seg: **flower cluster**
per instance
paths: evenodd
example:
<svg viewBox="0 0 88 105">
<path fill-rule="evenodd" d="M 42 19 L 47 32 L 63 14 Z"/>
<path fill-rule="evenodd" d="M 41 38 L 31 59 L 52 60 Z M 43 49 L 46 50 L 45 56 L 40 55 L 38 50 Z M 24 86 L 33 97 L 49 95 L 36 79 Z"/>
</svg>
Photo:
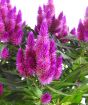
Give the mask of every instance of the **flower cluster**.
<svg viewBox="0 0 88 105">
<path fill-rule="evenodd" d="M 58 57 L 57 59 L 56 50 L 56 45 L 54 39 L 50 39 L 48 33 L 48 28 L 47 24 L 46 19 L 42 22 L 40 29 L 39 34 L 36 40 L 34 39 L 34 35 L 31 31 L 29 34 L 27 40 L 26 49 L 25 47 L 24 53 L 21 48 L 18 51 L 17 56 L 17 60 L 16 65 L 17 63 L 17 68 L 20 74 L 23 76 L 36 75 L 41 84 L 46 85 L 44 84 L 49 84 L 55 79 L 59 79 L 61 75 L 62 71 L 62 57 Z"/>
<path fill-rule="evenodd" d="M 56 19 L 55 14 L 55 10 L 53 2 L 53 0 L 49 0 L 47 5 L 44 5 L 42 10 L 42 7 L 39 7 L 37 19 L 37 25 L 35 26 L 35 30 L 38 34 L 39 33 L 42 22 L 44 19 L 45 17 L 48 25 L 48 27 L 49 33 L 53 34 L 59 39 L 63 38 L 64 37 L 68 34 L 69 30 L 66 24 L 66 18 L 63 14 L 63 13 L 62 11 Z M 62 42 L 66 42 L 68 40 L 62 40 Z"/>
<path fill-rule="evenodd" d="M 79 40 L 88 42 L 88 8 L 87 6 L 86 11 L 84 21 L 80 20 L 77 31 L 77 36 Z"/>
<path fill-rule="evenodd" d="M 21 44 L 23 35 L 23 26 L 21 14 L 21 11 L 18 12 L 18 14 L 16 14 L 16 7 L 12 8 L 10 4 L 10 0 L 1 0 L 0 3 L 0 41 L 5 42 L 3 43 L 8 42 L 9 42 L 15 45 L 17 45 Z"/>
<path fill-rule="evenodd" d="M 36 64 L 36 57 L 34 47 L 34 36 L 33 32 L 30 32 L 28 35 L 26 47 L 23 53 L 22 47 L 21 49 L 20 47 L 17 54 L 16 65 L 18 70 L 21 76 L 26 77 L 30 75 L 33 75 L 35 70 Z"/>
</svg>

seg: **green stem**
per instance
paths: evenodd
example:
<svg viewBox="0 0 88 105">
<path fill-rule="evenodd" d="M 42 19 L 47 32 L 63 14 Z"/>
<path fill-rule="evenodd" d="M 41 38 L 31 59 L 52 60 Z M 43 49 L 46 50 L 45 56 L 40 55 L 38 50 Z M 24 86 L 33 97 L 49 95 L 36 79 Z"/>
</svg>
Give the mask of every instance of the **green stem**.
<svg viewBox="0 0 88 105">
<path fill-rule="evenodd" d="M 47 88 L 51 90 L 51 91 L 60 95 L 67 96 L 72 96 L 67 94 L 66 94 L 53 88 L 49 86 L 46 86 Z"/>
</svg>

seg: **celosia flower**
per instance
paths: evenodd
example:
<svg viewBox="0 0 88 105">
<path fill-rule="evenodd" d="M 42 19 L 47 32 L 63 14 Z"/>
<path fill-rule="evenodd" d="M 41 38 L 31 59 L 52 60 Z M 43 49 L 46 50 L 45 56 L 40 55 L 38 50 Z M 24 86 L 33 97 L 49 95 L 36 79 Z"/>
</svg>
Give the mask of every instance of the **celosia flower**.
<svg viewBox="0 0 88 105">
<path fill-rule="evenodd" d="M 42 23 L 44 17 L 43 12 L 41 7 L 39 7 L 38 11 L 37 22 L 37 26 L 35 26 L 35 31 L 38 35 L 38 33 L 40 29 L 40 27 Z"/>
<path fill-rule="evenodd" d="M 17 68 L 21 76 L 28 77 L 26 76 L 34 75 L 36 67 L 36 56 L 34 48 L 34 36 L 33 32 L 29 32 L 31 33 L 28 33 L 28 35 L 26 47 L 23 53 L 23 50 L 21 48 L 18 50 L 16 62 Z"/>
<path fill-rule="evenodd" d="M 9 52 L 8 48 L 4 47 L 3 49 L 2 47 L 1 54 L 1 58 L 4 59 L 8 59 L 9 57 Z"/>
<path fill-rule="evenodd" d="M 57 81 L 59 79 L 62 73 L 62 56 L 61 56 L 57 58 L 57 68 L 55 73 L 55 77 L 54 77 Z"/>
<path fill-rule="evenodd" d="M 24 57 L 23 50 L 20 48 L 19 47 L 17 54 L 16 60 L 16 64 L 18 71 L 20 74 L 20 75 L 25 77 L 27 75 L 25 66 L 24 61 Z"/>
<path fill-rule="evenodd" d="M 88 18 L 88 8 L 87 6 L 85 14 L 85 18 Z"/>
<path fill-rule="evenodd" d="M 3 93 L 3 85 L 4 84 L 0 83 L 0 97 Z"/>
<path fill-rule="evenodd" d="M 46 85 L 46 84 L 50 84 L 54 79 L 55 77 L 55 79 L 60 77 L 62 69 L 62 65 L 61 67 L 62 61 L 60 60 L 59 59 L 57 63 L 56 51 L 56 47 L 55 43 L 53 39 L 50 41 L 49 37 L 47 33 L 48 32 L 47 29 L 47 22 L 45 21 L 43 21 L 41 26 L 38 38 L 36 44 L 36 67 L 37 65 L 36 70 L 36 74 L 41 84 Z"/>
<path fill-rule="evenodd" d="M 70 32 L 71 34 L 76 35 L 76 29 L 74 27 Z"/>
<path fill-rule="evenodd" d="M 18 71 L 21 76 L 25 77 L 29 76 L 29 73 L 27 68 L 26 68 L 24 56 L 23 50 L 20 48 L 19 47 L 16 59 L 16 66 Z"/>
<path fill-rule="evenodd" d="M 55 9 L 53 4 L 53 0 L 48 0 L 48 4 L 43 6 L 43 10 L 40 6 L 38 10 L 37 22 L 37 26 L 35 26 L 35 30 L 38 34 L 39 33 L 42 22 L 46 17 L 46 19 L 48 25 L 48 29 L 49 28 L 52 22 L 52 19 L 55 13 Z"/>
<path fill-rule="evenodd" d="M 84 27 L 82 21 L 80 20 L 77 31 L 79 41 L 80 40 L 84 40 Z"/>
<path fill-rule="evenodd" d="M 53 2 L 53 0 L 48 0 L 48 4 L 43 6 L 44 14 L 47 21 L 48 27 L 49 28 L 51 24 L 53 16 L 55 15 L 55 10 Z"/>
<path fill-rule="evenodd" d="M 10 4 L 10 0 L 2 0 L 0 3 L 0 41 L 6 42 L 10 42 L 15 45 L 17 45 L 21 44 L 23 35 L 23 26 L 21 14 L 21 11 L 18 12 L 18 14 L 16 14 L 16 7 L 12 8 Z"/>
<path fill-rule="evenodd" d="M 49 56 L 50 62 L 50 66 L 49 71 L 47 71 L 44 73 L 42 75 L 39 79 L 41 83 L 41 84 L 45 85 L 46 84 L 50 84 L 54 78 L 54 77 L 56 70 L 56 46 L 54 41 L 53 38 L 50 42 L 50 47 L 49 54 L 50 52 Z"/>
<path fill-rule="evenodd" d="M 35 73 L 36 65 L 36 56 L 34 46 L 35 48 L 34 44 L 35 44 L 34 40 L 34 36 L 33 32 L 30 32 L 28 35 L 26 47 L 25 52 L 25 63 L 26 67 L 28 70 L 31 76 L 32 75 Z"/>
<path fill-rule="evenodd" d="M 86 9 L 85 17 L 83 21 L 80 20 L 80 21 L 78 25 L 77 34 L 79 36 L 77 36 L 79 40 L 88 42 L 88 6 Z"/>
<path fill-rule="evenodd" d="M 45 104 L 49 104 L 52 98 L 53 97 L 49 94 L 51 93 L 44 93 L 41 97 L 41 103 L 47 105 Z"/>
<path fill-rule="evenodd" d="M 29 32 L 28 34 L 27 43 L 28 44 L 26 44 L 29 49 L 33 49 L 35 43 L 34 40 L 34 36 L 33 32 Z"/>
<path fill-rule="evenodd" d="M 45 72 L 48 72 L 50 68 L 50 61 L 49 54 L 50 44 L 49 37 L 47 32 L 48 30 L 47 29 L 47 25 L 46 21 L 43 21 L 41 27 L 40 32 L 38 33 L 40 33 L 37 40 L 36 45 L 36 54 L 37 64 L 36 73 L 39 79 Z"/>
<path fill-rule="evenodd" d="M 61 39 L 61 41 L 65 43 L 65 42 L 69 42 L 68 41 L 67 39 L 62 39 L 63 38 L 67 35 L 69 30 L 66 24 L 66 18 L 63 14 L 63 12 L 60 13 L 57 19 L 55 16 L 55 10 L 53 2 L 53 0 L 49 0 L 47 5 L 44 5 L 43 8 L 43 10 L 40 6 L 39 9 L 37 20 L 37 26 L 35 26 L 35 30 L 38 34 L 39 33 L 42 22 L 46 17 L 46 19 L 47 23 L 49 32 L 52 34 L 53 34 L 59 39 Z"/>
</svg>

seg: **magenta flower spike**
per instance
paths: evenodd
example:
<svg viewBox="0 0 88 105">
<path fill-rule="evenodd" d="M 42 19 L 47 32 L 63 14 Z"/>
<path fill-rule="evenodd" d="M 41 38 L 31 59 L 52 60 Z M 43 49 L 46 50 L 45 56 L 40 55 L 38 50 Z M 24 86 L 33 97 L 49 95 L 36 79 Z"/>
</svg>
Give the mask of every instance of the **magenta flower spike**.
<svg viewBox="0 0 88 105">
<path fill-rule="evenodd" d="M 38 34 L 39 34 L 41 25 L 43 20 L 46 18 L 46 21 L 48 26 L 48 30 L 51 34 L 55 35 L 59 40 L 60 38 L 62 42 L 65 43 L 69 41 L 66 39 L 61 39 L 63 38 L 68 34 L 69 30 L 69 29 L 66 24 L 66 18 L 63 14 L 63 12 L 60 13 L 57 19 L 55 16 L 55 10 L 53 2 L 53 0 L 48 0 L 48 1 L 47 5 L 44 5 L 43 8 L 43 10 L 40 6 L 39 8 L 37 20 L 37 25 L 35 26 L 35 30 L 37 33 Z"/>
<path fill-rule="evenodd" d="M 61 56 L 57 58 L 57 67 L 55 75 L 55 79 L 57 80 L 61 77 L 62 71 L 62 60 L 63 60 L 62 56 Z"/>
<path fill-rule="evenodd" d="M 78 25 L 77 34 L 78 39 L 82 41 L 88 42 L 88 6 L 86 9 L 85 16 L 83 21 L 80 20 Z"/>
<path fill-rule="evenodd" d="M 50 19 L 55 15 L 55 6 L 54 8 L 53 0 L 48 0 L 48 1 L 47 5 L 44 5 L 43 7 L 46 18 L 47 19 L 51 20 Z M 49 15 L 48 16 L 48 14 L 49 14 Z"/>
<path fill-rule="evenodd" d="M 45 19 L 42 23 L 41 28 L 40 26 L 40 30 L 37 41 L 36 42 L 36 74 L 39 80 L 42 85 L 50 84 L 54 79 L 55 77 L 55 79 L 58 78 L 58 80 L 60 76 L 62 71 L 62 60 L 60 57 L 57 61 L 56 52 L 56 45 L 54 40 L 53 39 L 51 40 L 49 39 L 48 32 L 47 23 Z"/>
<path fill-rule="evenodd" d="M 44 76 L 42 75 L 46 73 L 44 72 L 48 72 L 50 68 L 50 59 L 49 55 L 50 43 L 48 34 L 47 30 L 48 32 L 47 28 L 47 24 L 45 20 L 42 22 L 42 23 L 39 34 L 36 44 L 36 52 L 37 66 L 36 73 L 39 78 L 42 76 Z"/>
<path fill-rule="evenodd" d="M 33 48 L 35 43 L 34 42 L 34 35 L 32 31 L 28 33 L 27 44 L 25 45 L 27 45 L 29 49 Z"/>
<path fill-rule="evenodd" d="M 31 75 L 35 74 L 36 64 L 36 55 L 34 47 L 35 47 L 34 43 L 35 45 L 34 40 L 34 36 L 33 32 L 29 32 L 28 35 L 27 42 L 25 50 L 25 62 L 26 68 L 27 68 L 30 75 Z"/>
<path fill-rule="evenodd" d="M 17 53 L 16 62 L 16 66 L 18 71 L 21 76 L 26 77 L 27 75 L 27 73 L 24 62 L 24 57 L 23 50 L 20 48 L 19 48 Z"/>
<path fill-rule="evenodd" d="M 76 29 L 74 27 L 70 32 L 71 34 L 76 35 Z"/>
<path fill-rule="evenodd" d="M 84 40 L 82 41 L 86 40 L 84 38 L 84 26 L 81 20 L 80 20 L 77 31 L 78 39 L 80 40 Z"/>
<path fill-rule="evenodd" d="M 88 8 L 87 6 L 85 14 L 85 18 L 88 18 Z"/>
<path fill-rule="evenodd" d="M 30 48 L 26 47 L 25 52 L 25 62 L 24 60 L 26 68 L 28 73 L 28 75 L 33 76 L 31 75 L 35 75 L 36 63 L 36 55 L 34 50 L 32 49 L 28 49 Z"/>
<path fill-rule="evenodd" d="M 1 6 L 0 11 L 0 35 L 1 33 L 0 37 L 0 41 L 3 41 L 3 43 L 8 42 L 9 42 L 15 45 L 20 45 L 22 41 L 23 35 L 23 28 L 22 15 L 20 10 L 17 15 L 16 11 L 16 7 L 12 8 L 10 2 L 10 0 L 1 0 L 0 5 Z"/>
<path fill-rule="evenodd" d="M 17 23 L 23 22 L 22 21 L 22 15 L 21 10 L 19 10 L 17 15 L 16 22 Z"/>
<path fill-rule="evenodd" d="M 10 53 L 9 55 L 9 51 L 7 47 L 4 47 L 1 51 L 1 58 L 6 60 L 7 58 L 8 60 Z"/>
<path fill-rule="evenodd" d="M 49 84 L 53 81 L 56 70 L 56 46 L 54 41 L 53 38 L 50 42 L 50 53 L 49 51 L 50 55 L 50 66 L 49 70 L 43 73 L 39 78 L 40 83 L 44 85 Z"/>
<path fill-rule="evenodd" d="M 0 97 L 3 93 L 3 85 L 4 84 L 0 83 Z"/>
<path fill-rule="evenodd" d="M 43 20 L 43 12 L 41 7 L 40 6 L 38 10 L 37 23 L 38 25 L 42 25 L 41 24 Z"/>
<path fill-rule="evenodd" d="M 49 94 L 51 93 L 44 93 L 41 97 L 41 103 L 44 105 L 49 104 L 52 98 L 53 97 Z"/>
<path fill-rule="evenodd" d="M 49 81 L 48 84 L 49 84 L 54 80 L 54 76 L 56 71 L 56 59 L 57 61 L 56 54 L 56 45 L 54 40 L 53 38 L 50 42 L 50 60 L 51 64 L 50 62 L 50 68 L 48 76 Z"/>
</svg>

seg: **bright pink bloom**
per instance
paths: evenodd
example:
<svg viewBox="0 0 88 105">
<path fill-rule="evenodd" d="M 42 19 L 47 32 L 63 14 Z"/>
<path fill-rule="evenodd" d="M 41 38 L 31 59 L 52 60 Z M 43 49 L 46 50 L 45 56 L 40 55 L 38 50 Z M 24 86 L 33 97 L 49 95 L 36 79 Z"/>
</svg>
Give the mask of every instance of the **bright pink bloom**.
<svg viewBox="0 0 88 105">
<path fill-rule="evenodd" d="M 28 32 L 28 35 L 26 47 L 23 53 L 23 50 L 21 48 L 18 50 L 16 62 L 17 66 L 17 68 L 21 76 L 25 76 L 26 77 L 32 75 L 36 74 L 35 73 L 36 65 L 36 54 L 34 48 L 34 35 L 31 31 L 29 34 Z"/>
<path fill-rule="evenodd" d="M 51 34 L 55 35 L 58 39 L 61 39 L 61 41 L 65 43 L 65 42 L 69 42 L 68 41 L 67 39 L 62 39 L 63 38 L 68 34 L 69 30 L 66 24 L 66 18 L 63 14 L 63 12 L 60 13 L 57 19 L 55 16 L 55 10 L 53 2 L 53 0 L 49 0 L 47 5 L 44 5 L 43 8 L 43 10 L 40 6 L 39 8 L 37 20 L 37 27 L 36 25 L 35 30 L 38 34 L 39 33 L 42 22 L 46 17 L 46 21 L 48 26 L 48 30 Z"/>
<path fill-rule="evenodd" d="M 24 54 L 22 49 L 20 48 L 18 51 L 16 59 L 16 66 L 18 71 L 21 76 L 26 77 L 30 74 L 29 73 L 26 68 L 24 61 Z"/>
<path fill-rule="evenodd" d="M 84 40 L 84 27 L 82 21 L 80 20 L 77 31 L 79 41 L 80 40 Z"/>
<path fill-rule="evenodd" d="M 8 48 L 4 47 L 1 51 L 1 58 L 4 59 L 8 59 L 9 57 L 9 52 Z"/>
<path fill-rule="evenodd" d="M 41 26 L 38 38 L 36 44 L 36 67 L 37 65 L 36 70 L 36 74 L 40 82 L 40 83 L 44 85 L 49 84 L 54 80 L 56 74 L 56 78 L 59 78 L 60 77 L 62 68 L 61 67 L 62 61 L 58 61 L 57 63 L 56 52 L 56 47 L 55 43 L 53 39 L 50 41 L 49 37 L 47 33 L 47 25 L 46 21 L 43 21 L 43 22 Z"/>
<path fill-rule="evenodd" d="M 41 103 L 47 105 L 45 104 L 49 104 L 52 98 L 53 97 L 49 94 L 51 93 L 44 93 L 41 97 Z"/>
<path fill-rule="evenodd" d="M 20 10 L 17 15 L 16 12 L 16 7 L 12 8 L 10 4 L 10 0 L 1 0 L 0 5 L 0 41 L 3 41 L 5 43 L 6 42 L 10 42 L 15 45 L 20 45 L 22 41 L 23 35 L 23 30 L 22 15 Z"/>
<path fill-rule="evenodd" d="M 85 14 L 85 18 L 88 18 L 88 8 L 87 6 Z"/>
<path fill-rule="evenodd" d="M 58 80 L 60 77 L 62 73 L 62 56 L 61 56 L 57 58 L 57 67 L 55 75 L 55 79 Z"/>
<path fill-rule="evenodd" d="M 41 26 L 40 32 L 38 33 L 40 33 L 37 40 L 36 45 L 36 54 L 37 64 L 36 73 L 39 79 L 40 78 L 45 74 L 45 73 L 49 71 L 50 67 L 50 59 L 49 54 L 50 44 L 49 37 L 47 31 L 47 25 L 46 21 L 43 21 L 42 25 Z"/>
<path fill-rule="evenodd" d="M 71 34 L 76 35 L 76 29 L 74 27 L 70 32 Z"/>
<path fill-rule="evenodd" d="M 0 97 L 3 93 L 3 84 L 0 83 Z"/>
<path fill-rule="evenodd" d="M 36 65 L 36 55 L 34 47 L 35 47 L 34 36 L 33 32 L 29 32 L 28 36 L 27 41 L 25 52 L 25 63 L 26 67 L 28 70 L 30 75 L 33 75 L 35 73 Z"/>
<path fill-rule="evenodd" d="M 22 48 L 18 49 L 16 60 L 16 64 L 18 71 L 20 74 L 20 75 L 25 76 L 25 74 L 26 76 L 25 71 L 24 59 L 24 55 L 22 49 L 20 49 Z"/>
<path fill-rule="evenodd" d="M 86 8 L 85 17 L 83 21 L 80 20 L 79 25 L 78 23 L 77 35 L 79 40 L 88 42 L 88 7 Z"/>
</svg>

